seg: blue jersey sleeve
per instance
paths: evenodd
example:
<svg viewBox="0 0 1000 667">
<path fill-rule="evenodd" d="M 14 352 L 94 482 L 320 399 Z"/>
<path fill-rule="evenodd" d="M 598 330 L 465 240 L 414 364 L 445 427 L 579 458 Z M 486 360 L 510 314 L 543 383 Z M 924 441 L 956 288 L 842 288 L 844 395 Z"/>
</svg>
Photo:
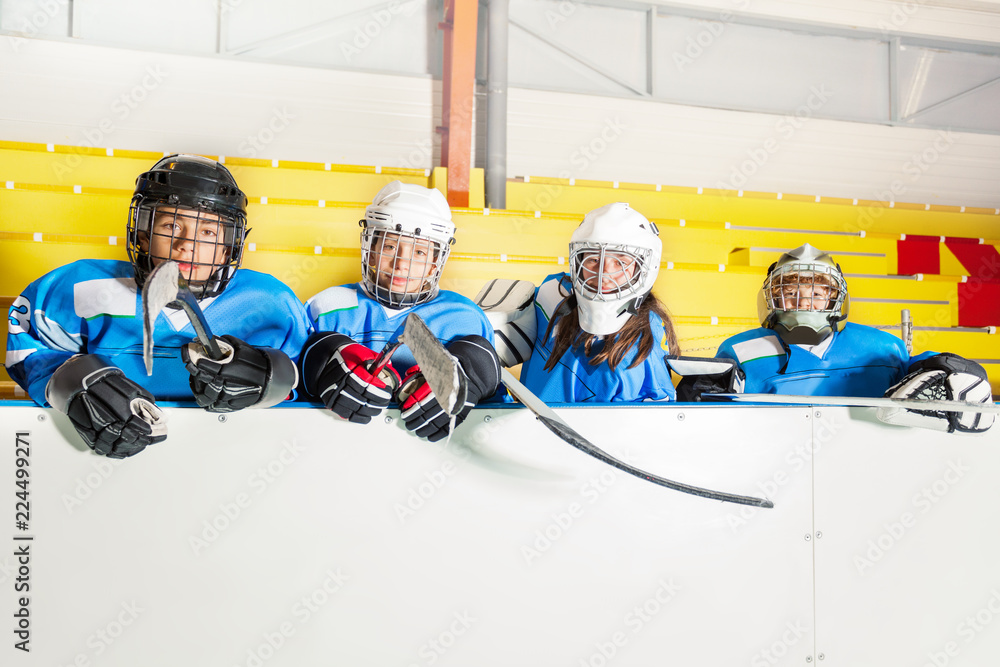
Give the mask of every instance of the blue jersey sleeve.
<svg viewBox="0 0 1000 667">
<path fill-rule="evenodd" d="M 37 404 L 46 405 L 45 388 L 54 371 L 72 356 L 86 350 L 82 335 L 82 319 L 75 314 L 73 304 L 73 286 L 62 279 L 70 267 L 63 267 L 31 283 L 13 303 L 8 313 L 8 333 L 5 366 L 12 379 L 25 390 Z"/>
</svg>

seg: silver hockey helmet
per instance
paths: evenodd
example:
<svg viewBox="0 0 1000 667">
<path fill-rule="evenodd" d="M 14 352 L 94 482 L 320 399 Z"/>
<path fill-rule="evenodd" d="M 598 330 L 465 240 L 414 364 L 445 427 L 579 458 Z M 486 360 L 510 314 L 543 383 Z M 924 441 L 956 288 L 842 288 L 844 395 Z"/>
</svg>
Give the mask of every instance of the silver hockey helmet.
<svg viewBox="0 0 1000 667">
<path fill-rule="evenodd" d="M 758 296 L 758 316 L 763 327 L 772 329 L 788 344 L 816 345 L 841 328 L 841 323 L 847 319 L 849 310 L 849 297 L 846 282 L 839 266 L 830 255 L 806 244 L 782 255 L 770 268 Z"/>
<path fill-rule="evenodd" d="M 127 251 L 134 270 L 137 285 L 141 288 L 152 269 L 161 262 L 171 258 L 179 264 L 182 277 L 197 298 L 216 296 L 223 291 L 241 263 L 244 239 L 249 230 L 246 226 L 247 199 L 226 167 L 213 160 L 199 156 L 178 154 L 162 158 L 147 171 L 138 176 L 130 207 L 127 234 Z"/>
<path fill-rule="evenodd" d="M 456 227 L 452 221 L 450 207 L 440 191 L 394 180 L 381 189 L 365 212 L 361 235 L 363 287 L 370 296 L 387 307 L 400 308 L 419 304 L 434 298 L 439 290 L 438 284 L 454 238 Z"/>
<path fill-rule="evenodd" d="M 571 237 L 569 246 L 570 268 L 581 328 L 588 333 L 601 336 L 617 333 L 636 311 L 655 283 L 659 269 L 662 246 L 656 225 L 625 203 L 612 203 L 589 212 Z"/>
</svg>

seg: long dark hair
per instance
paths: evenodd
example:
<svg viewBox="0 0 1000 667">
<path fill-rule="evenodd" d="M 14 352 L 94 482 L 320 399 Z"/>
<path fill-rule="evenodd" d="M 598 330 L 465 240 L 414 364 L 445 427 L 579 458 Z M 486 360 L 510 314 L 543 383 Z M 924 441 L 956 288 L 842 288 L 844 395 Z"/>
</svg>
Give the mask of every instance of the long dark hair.
<svg viewBox="0 0 1000 667">
<path fill-rule="evenodd" d="M 649 313 L 654 313 L 660 317 L 664 326 L 668 348 L 671 354 L 679 354 L 679 346 L 672 320 L 665 306 L 651 292 L 647 294 L 633 316 L 628 319 L 622 329 L 611 337 L 604 337 L 604 344 L 599 352 L 593 354 L 593 346 L 598 337 L 582 330 L 580 326 L 576 295 L 571 291 L 555 310 L 548 324 L 543 341 L 547 341 L 557 321 L 560 325 L 556 330 L 552 351 L 544 367 L 546 371 L 552 370 L 568 349 L 582 347 L 590 365 L 598 365 L 606 361 L 612 371 L 638 342 L 638 351 L 635 359 L 627 368 L 632 368 L 644 362 L 657 342 L 652 333 Z"/>
</svg>

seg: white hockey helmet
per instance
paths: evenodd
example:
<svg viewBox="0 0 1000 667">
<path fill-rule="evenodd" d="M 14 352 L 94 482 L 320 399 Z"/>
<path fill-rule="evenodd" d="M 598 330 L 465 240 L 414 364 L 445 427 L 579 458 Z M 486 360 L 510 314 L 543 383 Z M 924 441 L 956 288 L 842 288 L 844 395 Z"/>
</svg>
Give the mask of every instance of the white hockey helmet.
<svg viewBox="0 0 1000 667">
<path fill-rule="evenodd" d="M 612 203 L 589 212 L 571 237 L 569 246 L 570 268 L 581 328 L 588 333 L 602 336 L 616 333 L 636 311 L 655 283 L 659 269 L 662 247 L 655 224 L 625 203 Z"/>
<path fill-rule="evenodd" d="M 365 212 L 365 218 L 359 222 L 363 228 L 361 235 L 363 287 L 370 296 L 389 308 L 400 308 L 428 301 L 437 295 L 440 276 L 454 240 L 455 226 L 452 221 L 450 207 L 440 191 L 394 180 L 381 189 Z"/>
<path fill-rule="evenodd" d="M 770 268 L 758 296 L 758 316 L 763 327 L 772 329 L 788 344 L 817 345 L 840 328 L 840 323 L 847 319 L 849 308 L 849 297 L 846 282 L 839 266 L 830 255 L 806 244 L 782 255 Z"/>
</svg>

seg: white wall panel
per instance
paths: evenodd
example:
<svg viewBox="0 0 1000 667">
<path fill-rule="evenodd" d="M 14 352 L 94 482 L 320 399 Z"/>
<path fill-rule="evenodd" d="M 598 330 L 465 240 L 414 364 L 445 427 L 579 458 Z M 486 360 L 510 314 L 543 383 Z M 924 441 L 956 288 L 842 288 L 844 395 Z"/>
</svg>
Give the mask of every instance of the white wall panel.
<svg viewBox="0 0 1000 667">
<path fill-rule="evenodd" d="M 774 500 L 773 509 L 754 509 L 676 493 L 613 469 L 558 440 L 522 407 L 476 408 L 448 443 L 419 440 L 401 428 L 397 409 L 365 426 L 337 420 L 326 410 L 305 407 L 249 410 L 220 417 L 196 408 L 167 407 L 169 439 L 121 462 L 91 454 L 64 415 L 29 405 L 0 404 L 0 477 L 6 486 L 0 567 L 0 615 L 8 620 L 8 643 L 0 649 L 2 664 L 28 667 L 325 666 L 569 666 L 648 667 L 652 665 L 892 667 L 948 664 L 976 667 L 993 666 L 1000 649 L 999 488 L 1000 430 L 968 437 L 881 424 L 870 409 L 673 404 L 558 408 L 558 413 L 596 444 L 642 468 L 682 481 Z M 29 636 L 30 654 L 13 648 Z M 16 506 L 24 489 L 30 511 Z"/>
<path fill-rule="evenodd" d="M 255 63 L 224 58 L 165 55 L 59 42 L 0 37 L 0 135 L 1 139 L 160 151 L 187 151 L 221 155 L 428 168 L 437 154 L 440 99 L 430 78 L 380 75 Z M 796 193 L 855 198 L 877 198 L 897 184 L 895 199 L 921 203 L 1000 207 L 1000 137 L 822 120 L 811 117 L 808 94 L 795 112 L 786 116 L 715 110 L 628 99 L 511 88 L 509 100 L 508 176 L 539 175 Z"/>
<path fill-rule="evenodd" d="M 230 156 L 312 160 L 321 162 L 375 164 L 426 168 L 432 166 L 435 119 L 441 115 L 430 77 L 408 77 L 283 66 L 216 57 L 200 57 L 150 53 L 68 43 L 3 37 L 0 43 L 0 134 L 4 139 L 160 151 L 185 151 Z"/>
<path fill-rule="evenodd" d="M 933 37 L 943 37 L 1000 43 L 1000 0 L 842 0 L 835 2 L 823 0 L 653 0 L 650 4 L 745 14 L 794 21 L 801 21 L 891 32 L 896 32 Z"/>
<path fill-rule="evenodd" d="M 874 199 L 896 186 L 895 200 L 922 203 L 995 207 L 1000 205 L 1000 137 L 814 119 L 807 104 L 786 116 L 703 109 L 638 100 L 613 99 L 539 91 L 510 90 L 508 175 L 561 175 L 565 177 L 753 190 Z"/>
</svg>

